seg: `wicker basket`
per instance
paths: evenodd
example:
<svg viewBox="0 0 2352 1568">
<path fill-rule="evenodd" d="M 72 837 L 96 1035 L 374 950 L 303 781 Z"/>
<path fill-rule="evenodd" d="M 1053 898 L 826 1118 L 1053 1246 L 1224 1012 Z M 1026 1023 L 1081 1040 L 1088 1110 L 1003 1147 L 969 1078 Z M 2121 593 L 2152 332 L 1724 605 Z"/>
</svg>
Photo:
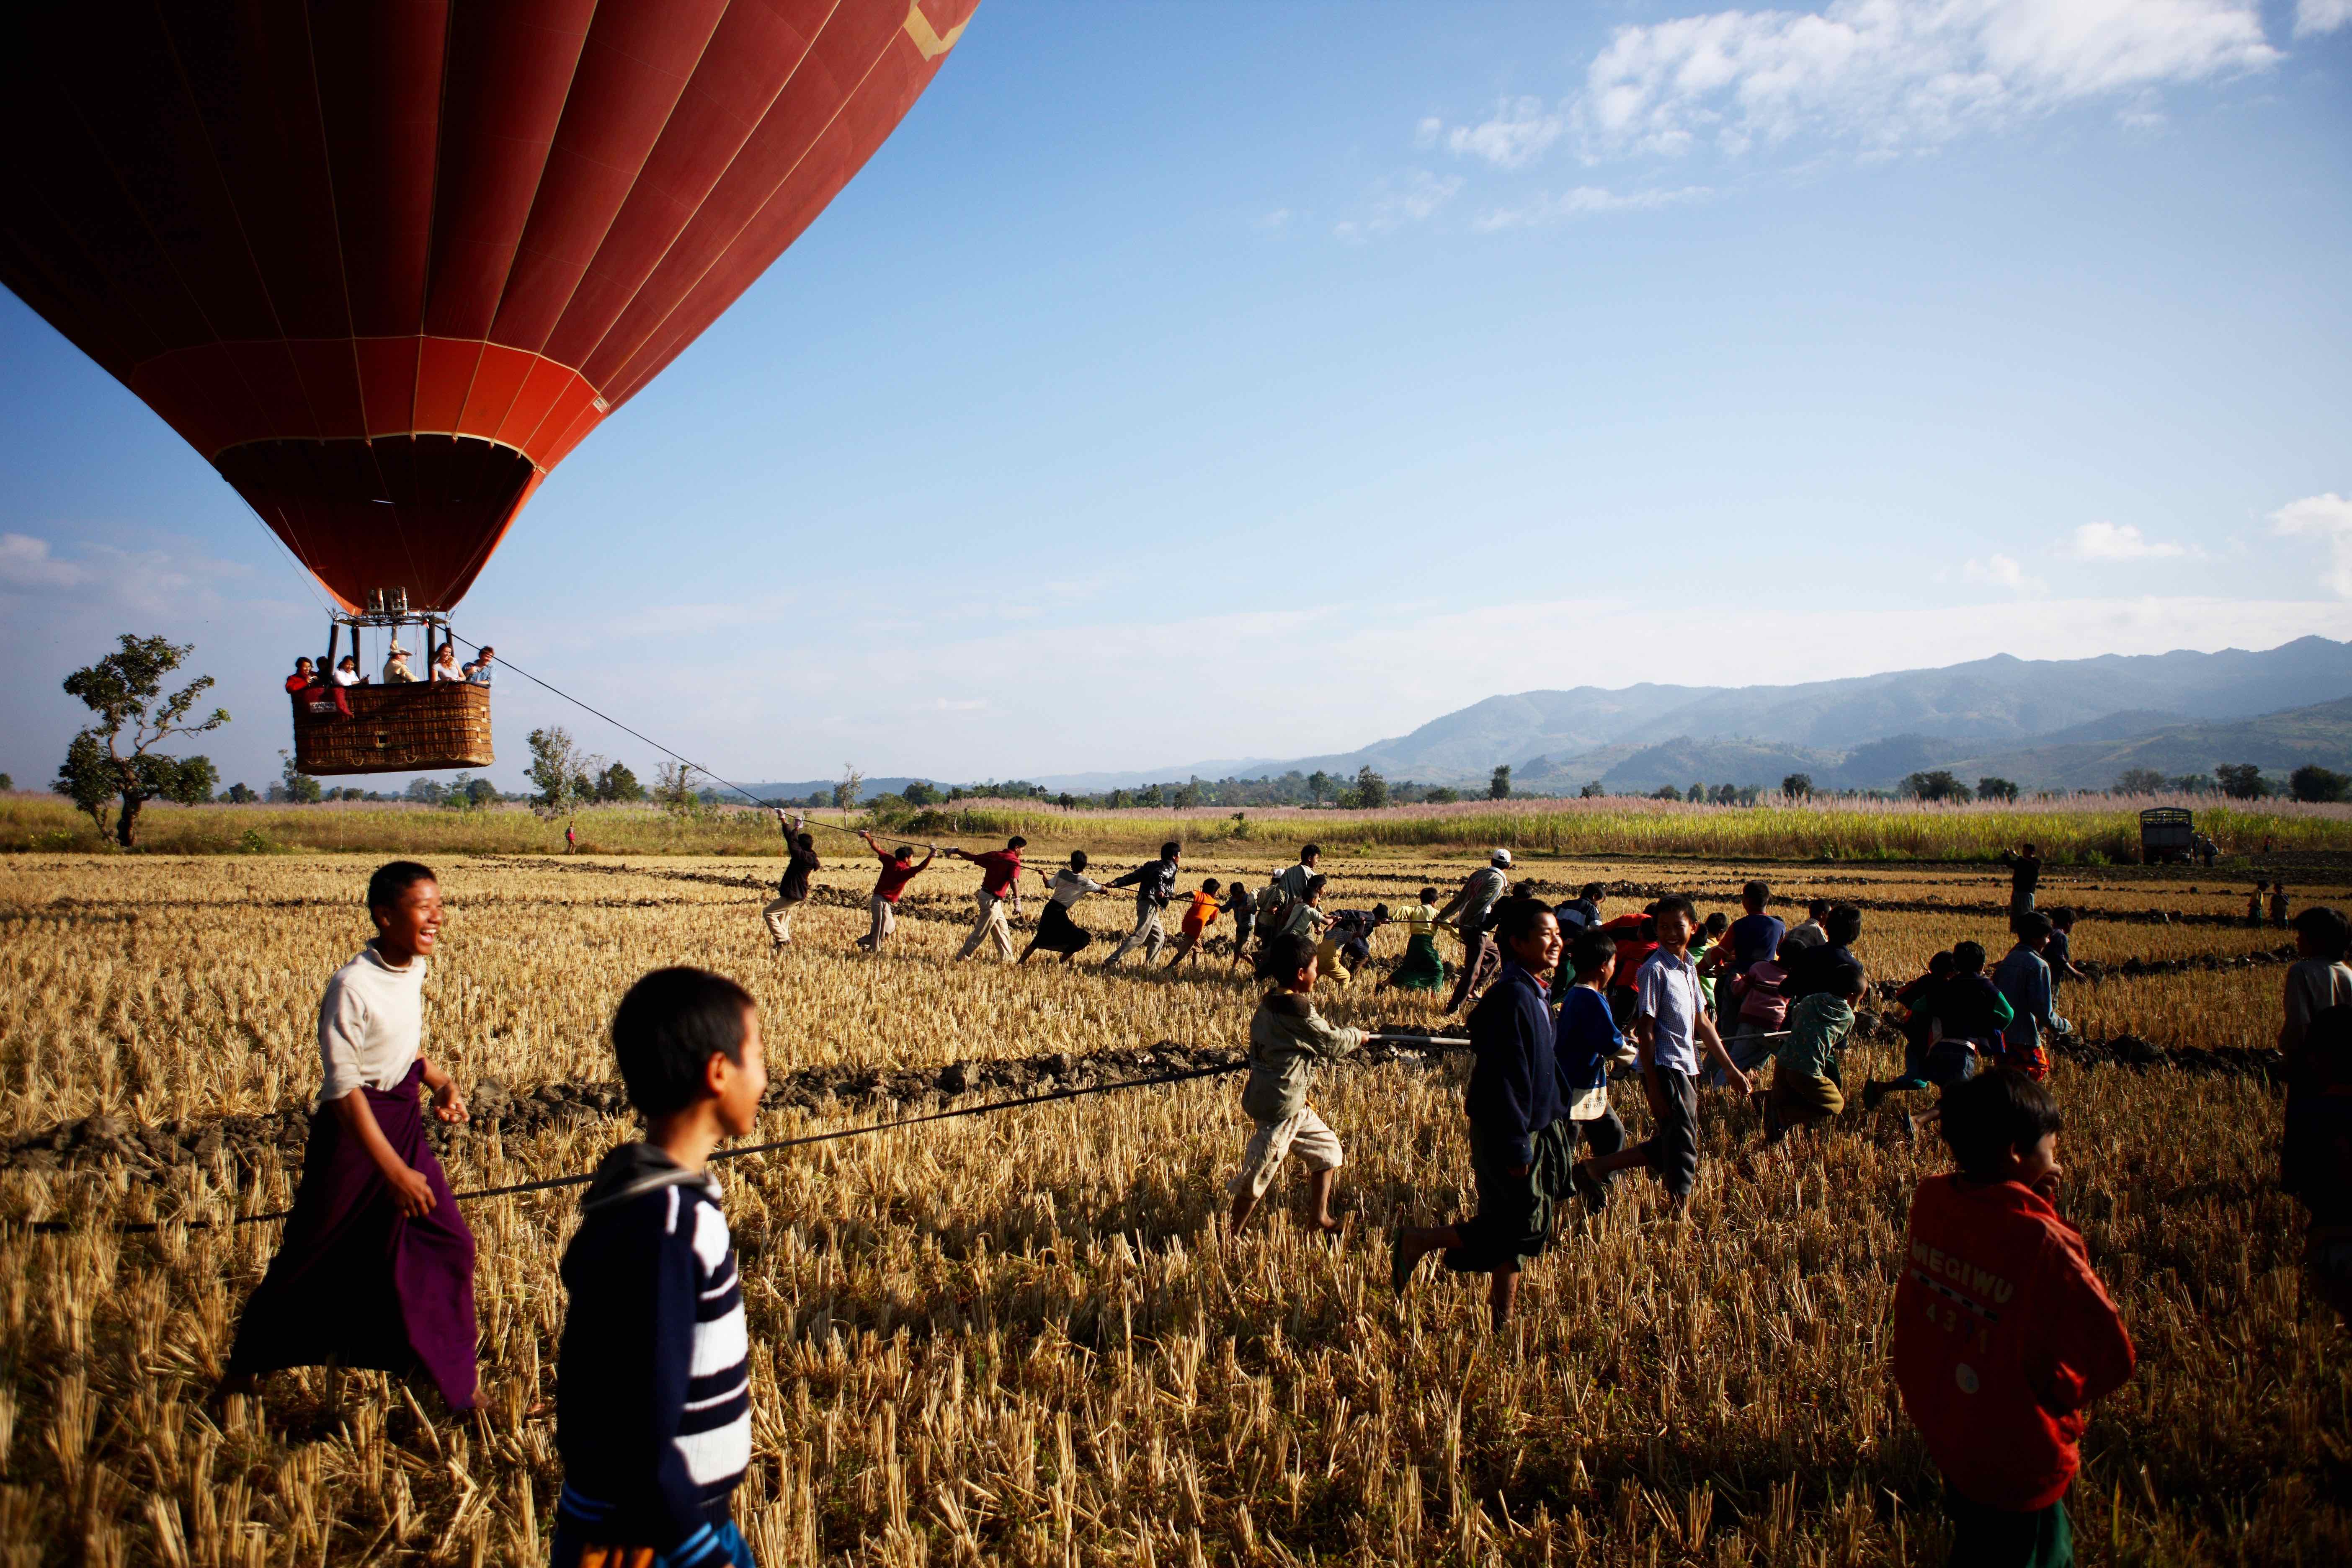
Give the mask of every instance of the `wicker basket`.
<svg viewBox="0 0 2352 1568">
<path fill-rule="evenodd" d="M 304 774 L 327 775 L 480 767 L 493 763 L 489 688 L 462 680 L 339 689 L 351 706 L 349 718 L 335 704 L 336 689 L 311 688 L 292 700 L 296 765 Z"/>
</svg>

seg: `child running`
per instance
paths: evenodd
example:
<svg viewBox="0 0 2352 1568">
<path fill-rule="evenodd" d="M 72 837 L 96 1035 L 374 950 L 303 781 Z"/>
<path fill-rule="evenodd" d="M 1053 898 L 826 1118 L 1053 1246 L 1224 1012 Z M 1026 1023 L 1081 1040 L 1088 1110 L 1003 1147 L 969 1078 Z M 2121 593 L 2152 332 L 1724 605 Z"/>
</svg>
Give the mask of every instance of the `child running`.
<svg viewBox="0 0 2352 1568">
<path fill-rule="evenodd" d="M 1002 958 L 1013 959 L 1013 944 L 1005 906 L 1017 903 L 1022 864 L 1021 852 L 1028 841 L 1018 835 L 1008 839 L 1005 849 L 977 854 L 951 847 L 947 852 L 951 858 L 961 858 L 982 868 L 982 882 L 975 893 L 976 922 L 957 955 L 959 961 L 972 957 L 984 941 L 992 942 Z"/>
<path fill-rule="evenodd" d="M 1183 915 L 1179 935 L 1171 946 L 1171 952 L 1165 967 L 1171 970 L 1190 958 L 1195 958 L 1208 931 L 1223 910 L 1218 896 L 1222 884 L 1218 879 L 1206 879 L 1192 897 Z"/>
<path fill-rule="evenodd" d="M 2054 1568 L 2073 1562 L 2070 1526 L 2062 1500 L 2079 1467 L 2077 1445 L 2088 1406 L 2130 1380 L 2137 1354 L 2118 1312 L 2089 1263 L 2083 1238 L 2053 1205 L 2061 1175 L 2054 1141 L 2063 1123 L 2047 1087 L 2013 1069 L 1996 1068 L 1945 1094 L 1941 1131 L 1959 1169 L 1922 1182 L 1914 1198 L 1895 1300 L 1893 1370 L 1903 1403 L 1944 1478 L 1955 1564 Z"/>
<path fill-rule="evenodd" d="M 1243 1109 L 1255 1125 L 1239 1170 L 1228 1186 L 1233 1198 L 1231 1229 L 1236 1232 L 1244 1225 L 1286 1157 L 1295 1153 L 1307 1165 L 1313 1227 L 1329 1235 L 1340 1228 L 1328 1205 L 1344 1154 L 1336 1134 L 1306 1100 L 1316 1061 L 1336 1059 L 1356 1050 L 1364 1038 L 1361 1029 L 1331 1026 L 1316 1010 L 1310 997 L 1318 976 L 1313 943 L 1296 935 L 1282 935 L 1271 942 L 1265 962 L 1281 975 L 1279 988 L 1265 995 L 1250 1023 L 1249 1072 L 1243 1094 Z"/>
<path fill-rule="evenodd" d="M 477 1389 L 474 1237 L 459 1213 L 426 1135 L 420 1088 L 429 1094 L 433 1117 L 446 1123 L 467 1121 L 466 1104 L 451 1077 L 422 1054 L 422 988 L 446 919 L 435 873 L 416 861 L 394 861 L 374 871 L 364 897 L 376 936 L 329 980 L 318 1013 L 317 1038 L 323 1068 L 299 1184 L 278 1252 L 242 1314 L 217 1398 L 255 1393 L 261 1373 L 298 1366 L 330 1365 L 404 1373 L 421 1367 L 455 1413 L 473 1409 Z"/>
<path fill-rule="evenodd" d="M 1574 1131 L 1563 1120 L 1547 982 L 1562 955 L 1558 921 L 1547 904 L 1519 897 L 1503 904 L 1496 929 L 1505 955 L 1498 977 L 1472 1011 L 1467 1023 L 1475 1060 L 1465 1097 L 1472 1167 L 1479 1203 L 1475 1216 L 1451 1226 L 1402 1228 L 1391 1243 L 1391 1284 L 1402 1296 L 1421 1258 L 1442 1249 L 1449 1272 L 1488 1274 L 1490 1324 L 1498 1331 L 1510 1316 L 1524 1264 L 1551 1244 L 1554 1205 L 1570 1195 Z"/>
<path fill-rule="evenodd" d="M 1255 900 L 1241 879 L 1237 877 L 1231 879 L 1225 889 L 1226 898 L 1223 911 L 1230 918 L 1234 932 L 1232 963 L 1229 968 L 1237 968 L 1244 962 L 1248 944 L 1254 932 Z"/>
<path fill-rule="evenodd" d="M 1406 928 L 1407 939 L 1404 955 L 1384 979 L 1380 988 L 1433 993 L 1443 988 L 1447 973 L 1434 937 L 1439 925 L 1435 886 L 1425 886 L 1419 890 L 1416 902 L 1391 910 L 1391 918 Z"/>
<path fill-rule="evenodd" d="M 1562 964 L 1574 977 L 1556 1014 L 1555 1049 L 1567 1123 L 1575 1140 L 1597 1155 L 1615 1154 L 1624 1148 L 1626 1131 L 1610 1103 L 1608 1086 L 1612 1068 L 1634 1064 L 1637 1054 L 1613 1022 L 1605 995 L 1615 963 L 1616 944 L 1598 930 L 1582 930 L 1570 938 Z M 1584 1189 L 1583 1196 L 1594 1210 L 1605 1207 L 1611 1175 Z"/>
<path fill-rule="evenodd" d="M 1706 1017 L 1687 947 L 1696 919 L 1691 899 L 1678 894 L 1661 899 L 1654 908 L 1658 946 L 1641 967 L 1635 989 L 1637 1049 L 1654 1119 L 1653 1136 L 1633 1148 L 1580 1162 L 1575 1168 L 1576 1187 L 1595 1208 L 1605 1201 L 1597 1179 L 1621 1169 L 1645 1167 L 1657 1174 L 1669 1198 L 1670 1212 L 1680 1214 L 1696 1184 L 1698 1169 L 1698 1084 L 1702 1050 L 1723 1068 L 1726 1080 L 1743 1100 L 1754 1090 L 1749 1076 L 1730 1060 L 1712 1021 Z"/>
<path fill-rule="evenodd" d="M 1371 961 L 1370 937 L 1389 920 L 1390 911 L 1387 904 L 1377 904 L 1370 911 L 1341 910 L 1333 915 L 1316 949 L 1321 972 L 1345 986 Z"/>
<path fill-rule="evenodd" d="M 2056 1019 L 2053 1009 L 2053 989 L 2049 968 L 2042 954 L 2053 930 L 2048 914 L 2030 910 L 2017 916 L 2013 922 L 2017 942 L 1995 968 L 1992 979 L 2013 1014 L 2003 1032 L 2000 1060 L 2037 1079 L 2047 1077 L 2051 1062 L 2042 1037 L 2045 1031 L 2056 1032 Z"/>
<path fill-rule="evenodd" d="M 813 836 L 804 830 L 805 816 L 796 816 L 788 822 L 781 807 L 776 812 L 779 826 L 786 839 L 787 864 L 778 884 L 778 896 L 762 909 L 762 918 L 772 938 L 772 956 L 792 942 L 791 931 L 793 916 L 809 897 L 811 877 L 823 867 L 814 850 Z"/>
<path fill-rule="evenodd" d="M 1066 964 L 1093 941 L 1093 935 L 1076 924 L 1070 911 L 1076 901 L 1087 894 L 1108 891 L 1107 888 L 1085 876 L 1090 860 L 1084 851 L 1072 851 L 1066 868 L 1057 869 L 1049 880 L 1041 868 L 1036 873 L 1047 887 L 1048 898 L 1032 939 L 1017 962 L 1024 964 L 1039 949 L 1061 954 Z"/>
<path fill-rule="evenodd" d="M 551 1557 L 553 1568 L 613 1568 L 657 1563 L 664 1568 L 751 1568 L 754 1559 L 730 1513 L 730 1497 L 751 1460 L 751 1426 L 746 1316 L 720 1187 L 706 1167 L 719 1142 L 752 1130 L 768 1077 L 752 998 L 730 980 L 695 969 L 672 968 L 647 973 L 625 995 L 612 1024 L 613 1048 L 630 1102 L 646 1121 L 646 1141 L 618 1145 L 600 1163 L 582 1203 L 583 1217 L 560 1267 L 570 1304 L 558 1352 L 556 1443 L 564 1470 Z"/>
<path fill-rule="evenodd" d="M 895 910 L 907 884 L 931 864 L 938 851 L 929 849 L 921 862 L 912 863 L 910 847 L 902 846 L 885 853 L 869 832 L 861 831 L 860 836 L 883 866 L 869 899 L 871 926 L 867 935 L 857 940 L 856 945 L 877 955 L 895 929 Z"/>
<path fill-rule="evenodd" d="M 1851 1034 L 1866 987 L 1858 973 L 1845 995 L 1819 991 L 1792 1005 L 1789 1015 L 1787 1037 L 1779 1042 L 1771 1086 L 1762 1098 L 1766 1143 L 1778 1143 L 1790 1130 L 1829 1119 L 1843 1110 L 1844 1100 L 1838 1079 L 1838 1062 L 1842 1047 Z"/>
</svg>

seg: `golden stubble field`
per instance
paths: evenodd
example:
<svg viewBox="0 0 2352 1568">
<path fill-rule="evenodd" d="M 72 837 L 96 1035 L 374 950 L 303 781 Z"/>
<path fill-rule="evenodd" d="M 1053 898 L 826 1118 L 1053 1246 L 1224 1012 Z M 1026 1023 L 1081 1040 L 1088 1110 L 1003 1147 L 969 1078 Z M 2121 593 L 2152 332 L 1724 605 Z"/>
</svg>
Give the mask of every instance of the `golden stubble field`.
<svg viewBox="0 0 2352 1568">
<path fill-rule="evenodd" d="M 1483 1289 L 1429 1272 L 1402 1309 L 1386 1288 L 1384 1233 L 1468 1203 L 1457 1068 L 1397 1064 L 1332 1071 L 1317 1100 L 1348 1144 L 1338 1246 L 1309 1238 L 1273 1203 L 1242 1237 L 1224 1233 L 1223 1184 L 1246 1131 L 1230 1078 L 954 1121 L 723 1165 L 754 1334 L 756 1458 L 738 1508 L 763 1563 L 1940 1563 L 1933 1478 L 1886 1378 L 1885 1320 L 1908 1188 L 1940 1155 L 1855 1112 L 1820 1139 L 1759 1154 L 1754 1127 L 1719 1094 L 1707 1100 L 1707 1165 L 1687 1224 L 1670 1224 L 1638 1183 L 1531 1268 L 1510 1333 L 1485 1330 Z M 559 1474 L 547 1413 L 573 1198 L 562 1192 L 471 1205 L 479 1238 L 484 1418 L 468 1424 L 381 1374 L 288 1374 L 217 1422 L 200 1407 L 276 1227 L 109 1235 L 105 1221 L 276 1207 L 298 1173 L 272 1150 L 186 1165 L 0 1170 L 0 1216 L 74 1219 L 73 1235 L 0 1234 L 0 1561 L 184 1564 L 541 1562 Z M 2346 1329 L 2301 1286 L 2298 1214 L 2273 1190 L 2278 1093 L 2255 1079 L 2060 1066 L 2070 1214 L 2081 1224 L 2143 1351 L 2138 1379 L 2095 1415 L 2072 1507 L 2086 1563 L 2311 1563 L 2352 1556 Z M 621 990 L 658 963 L 702 963 L 751 986 L 779 1067 L 934 1065 L 1152 1044 L 1239 1045 L 1256 987 L 1214 968 L 1173 978 L 1054 964 L 953 966 L 975 874 L 943 862 L 914 885 L 888 953 L 857 955 L 867 867 L 831 853 L 793 950 L 772 960 L 756 915 L 773 861 L 480 859 L 441 867 L 454 917 L 428 992 L 428 1047 L 469 1084 L 494 1076 L 513 1089 L 608 1078 L 602 1028 Z M 0 862 L 0 1141 L 89 1116 L 183 1127 L 308 1102 L 317 990 L 364 936 L 362 858 L 17 857 Z M 1854 896 L 1874 978 L 1899 978 L 1963 935 L 2000 947 L 2001 880 L 1990 873 L 1802 868 L 1772 877 L 1785 893 Z M 2267 951 L 2282 933 L 2143 913 L 2226 914 L 2231 895 L 2189 872 L 2166 882 L 2054 873 L 2042 900 L 2134 915 L 2083 924 L 2076 954 L 2107 963 Z M 2270 1044 L 2282 968 L 2113 980 L 2061 1001 L 2085 1028 L 2187 1046 Z M 446 1159 L 457 1187 L 583 1170 L 629 1126 L 595 1119 L 521 1136 L 461 1135 Z M 1536 862 L 1521 868 L 1541 883 L 1689 888 L 1723 908 L 1751 868 Z M 1472 861 L 1329 863 L 1341 908 L 1461 878 Z M 1321 999 L 1343 1021 L 1429 1023 L 1435 1009 L 1359 985 Z M 825 1105 L 764 1117 L 762 1139 L 866 1120 L 878 1110 Z M 1192 874 L 1265 878 L 1277 862 L 1216 857 Z M 1124 926 L 1120 896 L 1081 906 L 1098 933 Z M 1892 1063 L 1869 1047 L 1848 1058 L 1848 1083 Z M 1618 1110 L 1640 1135 L 1639 1092 L 1622 1085 Z"/>
</svg>

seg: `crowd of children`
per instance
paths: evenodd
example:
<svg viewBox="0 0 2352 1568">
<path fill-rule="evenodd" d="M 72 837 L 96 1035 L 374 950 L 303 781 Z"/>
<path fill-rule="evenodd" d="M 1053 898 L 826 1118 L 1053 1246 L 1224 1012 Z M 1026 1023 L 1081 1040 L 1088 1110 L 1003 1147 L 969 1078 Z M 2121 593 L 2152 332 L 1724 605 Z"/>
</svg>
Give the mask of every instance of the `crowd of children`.
<svg viewBox="0 0 2352 1568">
<path fill-rule="evenodd" d="M 1169 963 L 1193 959 L 1218 918 L 1247 919 L 1265 993 L 1250 1022 L 1242 1110 L 1252 1128 L 1229 1187 L 1233 1231 L 1244 1226 L 1293 1155 L 1307 1171 L 1308 1225 L 1330 1234 L 1343 1145 L 1312 1101 L 1316 1067 L 1354 1052 L 1368 1037 L 1321 1016 L 1313 996 L 1325 973 L 1365 965 L 1370 931 L 1393 917 L 1408 940 L 1387 984 L 1433 992 L 1446 979 L 1434 935 L 1450 920 L 1465 948 L 1454 1001 L 1475 994 L 1465 1109 L 1476 1208 L 1466 1218 L 1401 1228 L 1390 1238 L 1391 1283 L 1401 1295 L 1431 1252 L 1452 1272 L 1486 1275 L 1492 1323 L 1510 1318 L 1525 1266 L 1555 1244 L 1563 1205 L 1605 1207 L 1616 1173 L 1647 1170 L 1678 1213 L 1698 1183 L 1703 1072 L 1757 1106 L 1768 1144 L 1845 1110 L 1840 1060 L 1867 993 L 1858 908 L 1818 901 L 1794 929 L 1768 912 L 1769 888 L 1750 882 L 1739 918 L 1706 920 L 1680 894 L 1602 922 L 1597 885 L 1556 908 L 1510 888 L 1500 850 L 1443 907 L 1431 887 L 1401 910 L 1326 912 L 1312 845 L 1261 894 L 1208 880 L 1190 898 Z M 2031 907 L 2031 886 L 2011 912 L 2014 942 L 1994 965 L 1978 942 L 1959 942 L 1887 997 L 1905 1040 L 1904 1076 L 1864 1086 L 1865 1111 L 1892 1093 L 1937 1089 L 1939 1132 L 1956 1164 L 1916 1191 L 1893 1292 L 1892 1376 L 1943 1478 L 1958 1564 L 2070 1562 L 2066 1494 L 2086 1408 L 2133 1375 L 2134 1348 L 2077 1233 L 2057 1209 L 2060 1111 L 2045 1082 L 2072 914 Z M 620 1563 L 708 1568 L 751 1563 L 728 1501 L 751 1457 L 750 1342 L 720 1186 L 707 1167 L 719 1144 L 752 1130 L 767 1079 L 757 1011 L 749 994 L 721 976 L 675 967 L 637 981 L 611 1025 L 615 1064 L 646 1135 L 609 1152 L 591 1178 L 561 1271 L 569 1299 L 557 1364 L 556 1444 L 564 1469 L 552 1556 L 559 1568 Z M 317 1020 L 322 1074 L 300 1184 L 278 1252 L 242 1313 L 220 1394 L 251 1394 L 265 1372 L 313 1363 L 423 1373 L 454 1412 L 475 1401 L 474 1242 L 424 1133 L 425 1117 L 464 1121 L 463 1094 L 424 1053 L 423 982 L 446 919 L 434 873 L 404 860 L 378 869 L 364 896 L 376 937 L 329 981 Z M 2331 908 L 2300 914 L 2278 1043 L 2288 1065 L 2281 1181 L 2309 1209 L 2308 1261 L 2321 1293 L 2352 1311 L 2352 931 Z M 1090 941 L 1067 912 L 1086 894 L 1135 887 L 1136 922 L 1119 949 L 1158 958 L 1182 858 L 1173 843 L 1157 859 L 1106 885 L 1088 879 L 1083 853 L 1055 872 L 1030 947 L 1073 956 Z M 997 852 L 958 855 L 983 871 L 966 957 L 990 943 L 1008 959 L 1023 839 Z M 866 946 L 881 947 L 904 886 L 930 863 L 868 839 L 881 867 Z M 818 860 L 795 824 L 784 883 L 763 914 L 774 943 L 784 944 Z M 1638 1072 L 1651 1131 L 1633 1144 L 1610 1102 L 1612 1076 Z"/>
</svg>

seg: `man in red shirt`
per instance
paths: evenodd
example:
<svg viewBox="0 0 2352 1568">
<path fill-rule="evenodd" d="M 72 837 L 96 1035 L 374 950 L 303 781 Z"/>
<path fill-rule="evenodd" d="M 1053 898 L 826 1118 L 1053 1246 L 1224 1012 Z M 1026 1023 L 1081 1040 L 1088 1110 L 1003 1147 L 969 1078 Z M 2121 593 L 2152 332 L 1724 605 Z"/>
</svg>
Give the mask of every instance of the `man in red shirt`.
<svg viewBox="0 0 2352 1568">
<path fill-rule="evenodd" d="M 2060 1177 L 2054 1138 L 2063 1123 L 2047 1088 L 2013 1068 L 1996 1068 L 1944 1091 L 1940 1127 L 1960 1169 L 1923 1182 L 1915 1195 L 1895 1300 L 1894 1373 L 1903 1402 L 1945 1479 L 1955 1538 L 1950 1563 L 1976 1568 L 2059 1568 L 2073 1562 L 2070 1526 L 2062 1500 L 2079 1467 L 2077 1446 L 2088 1405 L 2130 1380 L 2137 1355 L 2116 1308 L 2090 1266 L 2082 1236 L 2053 1206 Z"/>
<path fill-rule="evenodd" d="M 877 953 L 895 928 L 895 907 L 908 883 L 929 865 L 938 851 L 929 849 L 921 863 L 911 862 L 911 848 L 902 846 L 886 853 L 867 831 L 859 835 L 880 860 L 882 868 L 869 900 L 872 922 L 868 934 L 857 941 L 856 945 Z"/>
<path fill-rule="evenodd" d="M 959 961 L 971 957 L 984 939 L 992 940 L 1001 956 L 1010 962 L 1015 955 L 1004 904 L 1017 899 L 1018 882 L 1022 869 L 1021 851 L 1025 846 L 1025 837 L 1011 837 L 1004 850 L 974 854 L 952 847 L 946 852 L 950 858 L 964 859 L 982 868 L 984 878 L 975 896 L 978 908 L 977 921 L 958 955 Z"/>
</svg>

